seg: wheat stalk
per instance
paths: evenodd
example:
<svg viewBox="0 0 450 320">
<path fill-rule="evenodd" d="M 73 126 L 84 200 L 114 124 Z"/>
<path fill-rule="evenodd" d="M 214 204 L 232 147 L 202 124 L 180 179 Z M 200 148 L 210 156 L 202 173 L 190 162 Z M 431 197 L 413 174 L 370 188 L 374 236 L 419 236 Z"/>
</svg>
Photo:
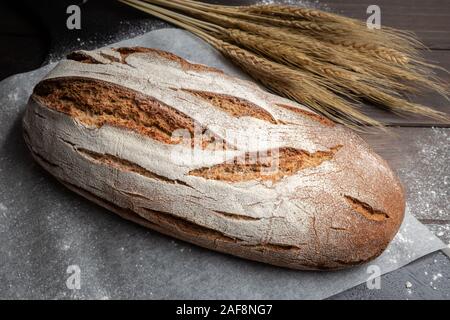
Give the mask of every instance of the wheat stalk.
<svg viewBox="0 0 450 320">
<path fill-rule="evenodd" d="M 242 7 L 239 9 L 245 12 L 257 14 L 261 15 L 276 16 L 310 20 L 332 21 L 337 22 L 353 23 L 352 19 L 336 15 L 322 11 L 314 9 L 280 5 L 276 4 L 269 4 L 267 5 L 254 5 L 246 7 Z"/>
<path fill-rule="evenodd" d="M 419 54 L 420 43 L 409 33 L 387 28 L 381 30 L 369 30 L 361 21 L 314 9 L 278 5 L 232 6 L 215 5 L 191 0 L 119 0 L 129 5 L 190 31 L 208 42 L 245 71 L 272 91 L 306 105 L 331 119 L 356 129 L 368 130 L 366 126 L 382 127 L 379 122 L 358 111 L 358 102 L 367 100 L 396 113 L 414 113 L 448 122 L 448 117 L 444 114 L 427 107 L 406 100 L 402 94 L 430 88 L 447 97 L 448 87 L 437 79 L 432 72 L 436 67 L 423 61 Z"/>
<path fill-rule="evenodd" d="M 386 27 L 379 37 L 377 31 L 369 30 L 360 21 L 327 13 L 323 13 L 329 16 L 340 17 L 343 21 L 348 20 L 353 24 L 358 25 L 360 29 L 358 32 L 366 33 L 366 35 L 346 35 L 346 38 L 329 36 L 329 32 L 322 33 L 320 39 L 312 38 L 313 41 L 322 41 L 326 40 L 338 45 L 355 49 L 366 55 L 377 57 L 382 61 L 388 60 L 394 62 L 402 64 L 409 61 L 423 65 L 430 68 L 435 66 L 425 64 L 417 57 L 413 57 L 417 52 L 414 46 L 422 46 L 422 44 L 408 33 Z M 220 6 L 202 3 L 190 0 L 173 0 L 169 2 L 165 0 L 142 0 L 148 2 L 153 2 L 168 7 L 181 10 L 205 20 L 227 27 L 238 24 L 240 28 L 245 29 L 247 25 L 252 25 L 252 23 L 242 18 L 249 17 L 242 13 L 236 13 L 236 8 L 243 9 L 248 7 L 238 7 Z M 253 29 L 254 33 L 259 28 L 269 28 L 277 24 L 278 20 L 267 20 L 272 22 L 272 26 L 256 24 Z M 284 30 L 286 34 L 302 35 L 302 34 L 285 28 L 279 28 Z M 281 21 L 280 25 L 284 27 L 288 26 L 293 23 Z M 382 43 L 389 43 L 390 48 L 380 44 L 378 38 L 382 39 Z M 243 19 L 233 19 L 228 16 L 238 16 Z M 328 27 L 322 27 L 323 30 L 330 31 Z M 296 8 L 287 6 L 286 8 L 291 10 Z M 320 30 L 319 26 L 311 29 Z M 400 51 L 392 48 L 401 47 Z M 344 32 L 353 31 L 346 29 Z M 359 61 L 355 58 L 352 62 Z M 412 57 L 407 56 L 409 52 Z M 367 39 L 364 43 L 362 39 Z M 318 12 L 322 11 L 314 10 Z"/>
<path fill-rule="evenodd" d="M 269 5 L 257 5 L 245 7 L 240 7 L 239 10 L 249 13 L 287 19 L 288 18 L 294 21 L 299 20 L 308 20 L 323 24 L 331 23 L 340 25 L 350 31 L 356 30 L 371 33 L 371 43 L 374 39 L 373 36 L 380 35 L 379 39 L 382 39 L 383 44 L 386 44 L 385 39 L 390 38 L 394 41 L 388 45 L 399 46 L 402 51 L 407 50 L 414 50 L 414 47 L 424 48 L 423 47 L 422 43 L 415 38 L 412 33 L 385 27 L 383 27 L 383 32 L 377 33 L 367 29 L 367 26 L 361 21 L 343 16 L 315 9 L 273 4 Z M 364 39 L 360 38 L 357 41 Z"/>
<path fill-rule="evenodd" d="M 254 33 L 259 34 L 263 33 L 266 37 L 276 37 L 281 36 L 285 40 L 289 40 L 290 44 L 295 46 L 298 41 L 305 47 L 299 47 L 300 50 L 304 50 L 308 48 L 312 48 L 315 50 L 308 53 L 313 54 L 320 53 L 318 46 L 320 43 L 312 39 L 309 40 L 300 34 L 287 31 L 282 28 L 274 28 L 255 24 L 213 13 L 190 8 L 188 9 L 181 7 L 190 13 L 208 21 L 212 21 L 225 27 L 239 28 Z M 327 49 L 323 54 L 326 60 L 335 55 L 334 53 L 336 49 L 329 46 L 323 46 L 319 49 Z M 353 58 L 353 61 L 347 61 L 345 67 L 356 69 L 354 62 L 358 60 Z M 346 56 L 354 52 L 344 52 L 341 56 Z M 372 61 L 364 61 L 364 64 L 370 66 Z M 398 86 L 397 82 L 393 82 L 389 85 Z M 175 4 L 170 4 L 171 7 L 180 8 Z M 336 63 L 336 61 L 329 61 L 332 63 Z M 342 63 L 345 60 L 340 59 Z M 386 79 L 382 80 L 386 83 Z M 361 70 L 361 67 L 357 70 Z"/>
<path fill-rule="evenodd" d="M 253 20 L 268 24 L 272 26 L 279 25 L 313 31 L 321 33 L 321 37 L 332 35 L 331 39 L 334 39 L 333 35 L 337 33 L 345 33 L 347 38 L 354 36 L 356 42 L 361 41 L 366 35 L 370 43 L 379 42 L 378 47 L 383 47 L 388 43 L 390 48 L 398 48 L 404 52 L 417 52 L 416 48 L 424 48 L 423 44 L 415 38 L 412 33 L 394 29 L 387 27 L 383 27 L 383 32 L 379 32 L 369 29 L 362 21 L 314 9 L 272 4 L 273 5 L 235 6 L 225 6 L 213 5 L 191 0 L 172 0 L 171 2 L 177 3 L 178 7 L 189 8 L 247 20 Z M 167 6 L 164 0 L 160 0 L 159 3 Z M 290 18 L 288 21 L 286 17 Z"/>
<path fill-rule="evenodd" d="M 335 115 L 344 114 L 350 117 L 351 121 L 348 125 L 365 125 L 380 126 L 379 122 L 368 117 L 361 113 L 344 100 L 335 95 L 323 87 L 318 87 L 310 77 L 306 77 L 290 68 L 263 58 L 246 50 L 226 42 L 218 40 L 215 45 L 222 53 L 245 70 L 249 72 L 252 76 L 277 93 L 287 96 L 296 100 L 302 100 L 315 110 L 319 110 L 330 118 L 337 120 L 341 119 Z"/>
<path fill-rule="evenodd" d="M 231 41 L 258 53 L 264 56 L 269 57 L 279 63 L 284 64 L 307 71 L 320 76 L 320 79 L 325 79 L 328 84 L 329 88 L 338 94 L 346 93 L 344 88 L 351 88 L 350 93 L 350 97 L 356 98 L 362 96 L 367 100 L 377 103 L 382 104 L 393 111 L 400 111 L 405 110 L 409 112 L 431 115 L 430 109 L 420 105 L 411 103 L 394 96 L 395 92 L 386 88 L 379 83 L 372 83 L 369 85 L 364 82 L 368 79 L 359 76 L 355 73 L 335 66 L 335 65 L 314 61 L 304 54 L 282 42 L 249 34 L 238 30 L 227 30 L 226 32 Z"/>
<path fill-rule="evenodd" d="M 135 0 L 122 0 L 132 6 L 147 12 L 188 30 L 196 34 L 212 45 L 236 64 L 248 72 L 251 76 L 265 85 L 272 91 L 299 101 L 301 96 L 303 103 L 336 121 L 340 121 L 344 115 L 347 117 L 347 125 L 352 127 L 356 130 L 361 130 L 361 126 L 370 126 L 381 127 L 381 123 L 363 114 L 345 100 L 337 96 L 327 89 L 325 83 L 316 83 L 320 81 L 309 75 L 301 73 L 293 69 L 266 59 L 252 53 L 246 50 L 236 46 L 205 33 L 198 27 L 202 23 L 193 19 L 184 19 L 184 16 L 178 14 L 155 6 L 147 3 L 141 3 Z"/>
</svg>

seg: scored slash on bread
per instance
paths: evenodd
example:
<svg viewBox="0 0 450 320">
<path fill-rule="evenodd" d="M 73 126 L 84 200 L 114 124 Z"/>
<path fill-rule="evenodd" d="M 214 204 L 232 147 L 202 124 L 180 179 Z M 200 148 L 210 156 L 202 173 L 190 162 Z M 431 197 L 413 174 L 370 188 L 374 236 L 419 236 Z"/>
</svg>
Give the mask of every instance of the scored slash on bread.
<svg viewBox="0 0 450 320">
<path fill-rule="evenodd" d="M 353 132 L 290 100 L 265 92 L 253 83 L 228 76 L 220 70 L 189 62 L 170 53 L 148 48 L 119 48 L 75 52 L 59 63 L 35 88 L 24 117 L 24 137 L 36 161 L 70 189 L 128 219 L 155 230 L 198 245 L 245 258 L 290 268 L 319 270 L 338 269 L 370 261 L 382 253 L 396 233 L 403 219 L 405 201 L 401 184 L 384 160 L 377 155 Z M 193 139 L 188 145 L 173 136 L 180 129 Z M 268 163 L 257 157 L 263 153 L 276 163 L 275 171 L 270 171 L 273 161 Z"/>
</svg>

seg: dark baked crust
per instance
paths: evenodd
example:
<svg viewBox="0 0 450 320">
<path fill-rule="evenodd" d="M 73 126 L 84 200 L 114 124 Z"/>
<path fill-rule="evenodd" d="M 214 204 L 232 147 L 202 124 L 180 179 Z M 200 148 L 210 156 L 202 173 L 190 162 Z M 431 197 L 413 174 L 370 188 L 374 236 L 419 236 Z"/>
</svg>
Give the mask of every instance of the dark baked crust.
<svg viewBox="0 0 450 320">
<path fill-rule="evenodd" d="M 402 221 L 405 208 L 404 192 L 398 179 L 384 160 L 374 153 L 356 134 L 290 101 L 265 93 L 252 84 L 232 78 L 208 67 L 194 64 L 172 54 L 145 48 L 121 49 L 74 53 L 36 87 L 24 118 L 24 137 L 36 161 L 72 190 L 134 222 L 163 233 L 207 248 L 249 259 L 291 268 L 321 270 L 339 269 L 362 264 L 379 256 L 396 234 Z M 195 136 L 196 126 L 202 133 L 209 132 L 205 140 L 202 135 L 200 156 L 206 163 L 176 164 L 169 154 L 180 143 L 172 138 L 172 131 L 182 129 Z M 232 130 L 250 141 L 254 130 L 266 138 L 273 133 L 281 133 L 281 138 L 267 147 L 246 144 L 230 139 L 219 128 Z M 277 171 L 269 173 L 263 171 L 272 165 L 254 156 L 264 151 L 269 155 L 277 154 Z M 211 150 L 220 152 L 231 151 L 233 156 L 223 160 L 210 154 Z M 151 71 L 160 72 L 162 67 L 168 73 L 155 75 Z M 196 146 L 189 144 L 187 153 Z M 137 69 L 136 65 L 142 66 L 144 73 Z"/>
</svg>

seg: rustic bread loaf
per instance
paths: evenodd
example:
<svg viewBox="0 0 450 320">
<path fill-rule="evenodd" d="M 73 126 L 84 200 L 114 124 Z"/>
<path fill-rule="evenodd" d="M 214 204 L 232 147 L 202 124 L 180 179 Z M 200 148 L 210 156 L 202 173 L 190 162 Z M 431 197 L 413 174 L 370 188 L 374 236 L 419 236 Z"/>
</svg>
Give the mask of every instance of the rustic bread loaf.
<svg viewBox="0 0 450 320">
<path fill-rule="evenodd" d="M 124 217 L 152 229 L 201 246 L 242 257 L 281 266 L 299 269 L 337 269 L 364 263 L 380 255 L 395 235 L 403 218 L 405 202 L 401 185 L 384 160 L 374 153 L 357 135 L 292 101 L 265 92 L 253 83 L 233 78 L 216 69 L 188 62 L 170 53 L 144 48 L 120 48 L 75 52 L 62 61 L 35 88 L 24 117 L 24 137 L 36 161 L 70 189 Z"/>
</svg>

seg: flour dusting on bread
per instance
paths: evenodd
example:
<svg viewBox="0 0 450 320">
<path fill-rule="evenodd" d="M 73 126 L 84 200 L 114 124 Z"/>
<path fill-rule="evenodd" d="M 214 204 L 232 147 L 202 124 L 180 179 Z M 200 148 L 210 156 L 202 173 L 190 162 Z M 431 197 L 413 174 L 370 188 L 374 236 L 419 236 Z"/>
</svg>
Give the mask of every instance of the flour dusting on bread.
<svg viewBox="0 0 450 320">
<path fill-rule="evenodd" d="M 24 137 L 36 161 L 70 189 L 128 219 L 168 235 L 215 250 L 254 260 L 297 269 L 339 269 L 370 261 L 382 253 L 396 233 L 403 219 L 405 202 L 401 184 L 383 159 L 377 155 L 354 133 L 299 104 L 266 92 L 250 82 L 234 78 L 216 69 L 193 63 L 167 52 L 138 47 L 75 52 L 59 63 L 36 87 L 30 99 L 24 119 Z"/>
</svg>

